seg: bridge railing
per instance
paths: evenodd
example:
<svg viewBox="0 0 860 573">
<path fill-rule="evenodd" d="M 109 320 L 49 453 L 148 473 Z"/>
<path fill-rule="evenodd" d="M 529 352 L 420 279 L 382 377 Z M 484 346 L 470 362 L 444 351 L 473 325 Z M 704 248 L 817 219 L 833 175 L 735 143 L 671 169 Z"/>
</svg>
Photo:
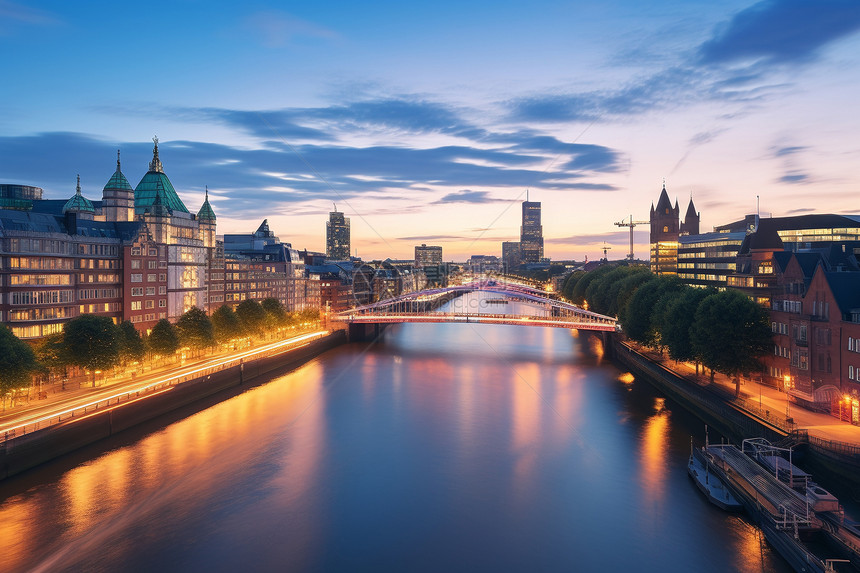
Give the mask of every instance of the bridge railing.
<svg viewBox="0 0 860 573">
<path fill-rule="evenodd" d="M 531 321 L 598 324 L 616 325 L 616 321 L 614 319 L 588 315 L 527 315 L 485 313 L 445 312 L 436 311 L 428 313 L 424 312 L 390 311 L 373 310 L 372 312 L 364 312 L 342 313 L 333 317 L 333 320 L 348 321 L 365 318 L 410 317 L 422 316 L 443 319 L 448 318 L 452 319 L 461 318 L 481 318 L 498 319 L 514 321 Z"/>
</svg>

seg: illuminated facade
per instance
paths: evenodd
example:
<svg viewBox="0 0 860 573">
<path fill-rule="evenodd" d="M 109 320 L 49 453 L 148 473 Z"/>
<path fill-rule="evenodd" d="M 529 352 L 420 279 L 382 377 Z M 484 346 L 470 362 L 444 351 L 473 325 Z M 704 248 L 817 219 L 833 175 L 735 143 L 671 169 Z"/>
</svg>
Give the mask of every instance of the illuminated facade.
<svg viewBox="0 0 860 573">
<path fill-rule="evenodd" d="M 442 264 L 443 260 L 443 252 L 441 246 L 428 246 L 425 244 L 414 247 L 414 263 L 416 267 L 437 266 Z"/>
<path fill-rule="evenodd" d="M 541 202 L 536 202 L 524 201 L 522 204 L 522 221 L 520 241 L 520 254 L 522 263 L 540 263 L 544 256 L 544 241 L 542 233 L 541 214 Z"/>
<path fill-rule="evenodd" d="M 335 260 L 349 260 L 351 247 L 350 244 L 350 219 L 345 217 L 343 213 L 335 211 L 330 212 L 330 217 L 326 224 L 326 254 L 328 259 Z"/>
<path fill-rule="evenodd" d="M 194 305 L 209 312 L 222 305 L 250 298 L 277 297 L 291 309 L 319 308 L 319 282 L 304 278 L 298 254 L 292 250 L 288 260 L 242 257 L 232 260 L 228 270 L 222 241 L 216 240 L 216 218 L 207 194 L 197 215 L 189 212 L 163 170 L 156 138 L 149 169 L 134 189 L 122 172 L 118 156 L 116 169 L 102 191 L 102 201 L 91 201 L 84 196 L 79 179 L 74 194 L 67 200 L 45 200 L 39 187 L 6 184 L 0 185 L 0 322 L 6 323 L 19 338 L 31 339 L 61 332 L 65 322 L 86 312 L 109 317 L 116 322 L 129 319 L 140 330 L 149 330 L 160 318 L 175 320 Z"/>
</svg>

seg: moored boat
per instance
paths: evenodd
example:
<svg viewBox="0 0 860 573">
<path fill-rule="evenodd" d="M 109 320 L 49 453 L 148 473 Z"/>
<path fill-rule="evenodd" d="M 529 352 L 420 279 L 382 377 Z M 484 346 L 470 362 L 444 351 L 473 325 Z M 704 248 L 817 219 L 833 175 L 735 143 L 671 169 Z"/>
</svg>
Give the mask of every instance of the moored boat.
<svg viewBox="0 0 860 573">
<path fill-rule="evenodd" d="M 699 490 L 707 497 L 708 501 L 726 511 L 741 511 L 743 506 L 717 477 L 711 473 L 708 465 L 707 454 L 698 449 L 692 449 L 688 464 L 688 473 L 693 479 Z"/>
</svg>

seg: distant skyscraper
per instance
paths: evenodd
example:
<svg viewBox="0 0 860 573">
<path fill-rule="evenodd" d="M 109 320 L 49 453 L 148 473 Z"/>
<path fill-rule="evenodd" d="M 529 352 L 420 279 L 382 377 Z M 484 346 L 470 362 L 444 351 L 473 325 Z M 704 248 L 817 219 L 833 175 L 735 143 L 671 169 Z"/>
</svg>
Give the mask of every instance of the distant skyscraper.
<svg viewBox="0 0 860 573">
<path fill-rule="evenodd" d="M 506 241 L 502 243 L 502 258 L 505 271 L 513 270 L 521 264 L 521 255 L 520 242 L 516 241 Z"/>
<path fill-rule="evenodd" d="M 326 252 L 327 258 L 334 260 L 348 260 L 350 257 L 350 219 L 345 217 L 343 213 L 336 211 L 330 212 L 330 217 L 326 224 Z"/>
<path fill-rule="evenodd" d="M 541 202 L 534 202 L 526 201 L 522 203 L 522 220 L 520 245 L 521 259 L 523 263 L 535 263 L 540 262 L 544 254 L 544 244 L 542 232 L 541 217 Z"/>
<path fill-rule="evenodd" d="M 429 246 L 423 244 L 414 248 L 415 256 L 415 266 L 418 267 L 441 265 L 443 261 L 442 248 L 441 246 Z"/>
</svg>

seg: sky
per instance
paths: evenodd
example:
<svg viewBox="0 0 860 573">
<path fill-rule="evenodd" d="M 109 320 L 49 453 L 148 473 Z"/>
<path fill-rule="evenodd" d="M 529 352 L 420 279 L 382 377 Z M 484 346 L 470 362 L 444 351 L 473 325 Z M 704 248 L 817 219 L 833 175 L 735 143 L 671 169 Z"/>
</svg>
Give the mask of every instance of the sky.
<svg viewBox="0 0 860 573">
<path fill-rule="evenodd" d="M 629 230 L 614 224 L 631 218 L 645 222 L 664 184 L 683 215 L 692 196 L 705 232 L 760 209 L 763 216 L 821 213 L 857 214 L 860 179 L 860 3 L 856 0 L 669 0 L 536 1 L 329 2 L 173 0 L 169 2 L 0 2 L 0 182 L 40 186 L 46 199 L 71 197 L 79 173 L 84 195 L 96 201 L 115 168 L 116 149 L 122 150 L 122 170 L 134 187 L 146 172 L 156 134 L 165 171 L 191 213 L 199 210 L 207 186 L 220 233 L 253 232 L 265 217 L 280 239 L 302 249 L 325 251 L 325 222 L 334 205 L 351 219 L 352 248 L 361 258 L 412 258 L 415 244 L 442 245 L 445 260 L 464 260 L 474 254 L 501 254 L 501 241 L 518 240 L 522 200 L 541 201 L 546 256 L 556 259 L 596 259 L 607 243 L 611 260 L 629 251 Z M 635 255 L 648 258 L 648 226 L 635 227 Z"/>
</svg>

